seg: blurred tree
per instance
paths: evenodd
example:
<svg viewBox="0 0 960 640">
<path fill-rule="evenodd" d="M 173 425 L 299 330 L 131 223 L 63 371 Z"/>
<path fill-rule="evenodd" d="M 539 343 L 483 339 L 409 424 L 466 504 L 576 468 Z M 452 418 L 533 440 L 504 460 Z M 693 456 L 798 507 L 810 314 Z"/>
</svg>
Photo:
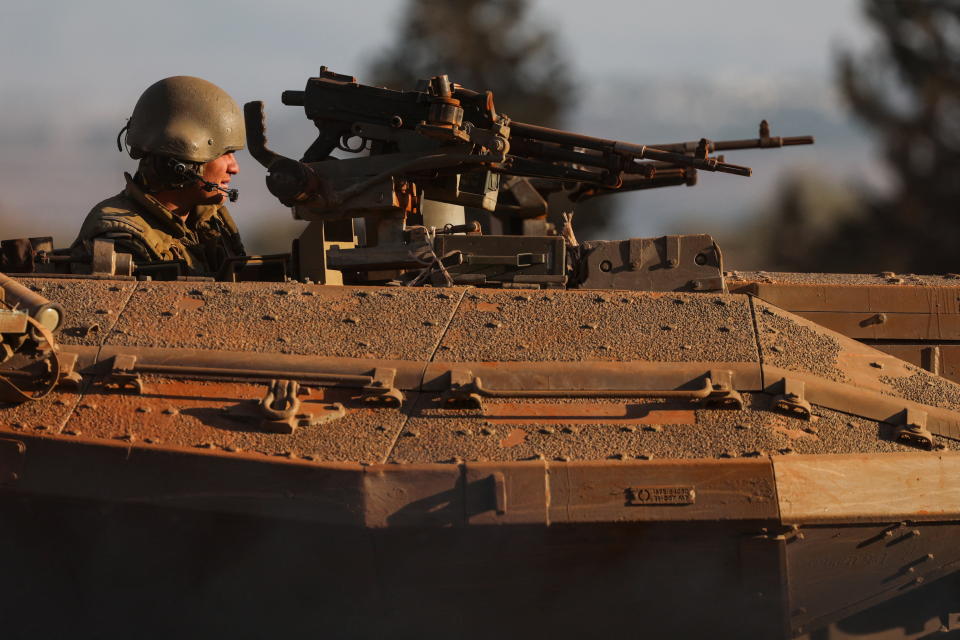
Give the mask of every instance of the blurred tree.
<svg viewBox="0 0 960 640">
<path fill-rule="evenodd" d="M 833 242 L 838 226 L 848 221 L 860 221 L 864 214 L 864 206 L 860 193 L 852 186 L 815 171 L 801 170 L 786 174 L 768 202 L 760 207 L 756 216 L 744 225 L 737 225 L 718 232 L 717 239 L 724 252 L 725 263 L 738 269 L 757 269 L 822 271 L 825 267 L 810 256 L 817 256 L 823 245 Z M 697 226 L 688 225 L 691 233 L 702 230 L 709 221 L 705 220 Z"/>
<path fill-rule="evenodd" d="M 919 273 L 960 272 L 957 240 L 960 236 L 960 217 L 957 210 L 960 199 L 960 10 L 960 3 L 950 0 L 865 0 L 865 14 L 880 36 L 876 50 L 857 56 L 847 53 L 839 60 L 839 81 L 855 115 L 875 132 L 895 180 L 890 194 L 867 197 L 865 215 L 847 217 L 828 234 L 822 234 L 815 242 L 806 242 L 806 255 L 780 255 L 779 267 L 799 269 L 842 271 L 890 270 Z M 791 237 L 802 237 L 809 224 L 790 213 L 795 207 L 788 206 L 780 210 L 778 226 L 789 226 Z"/>
<path fill-rule="evenodd" d="M 555 33 L 531 21 L 529 0 L 409 0 L 401 13 L 404 18 L 397 31 L 397 39 L 373 58 L 369 70 L 372 83 L 398 89 L 413 89 L 418 80 L 445 73 L 455 82 L 472 89 L 493 91 L 497 109 L 515 120 L 556 127 L 561 125 L 576 104 L 577 86 Z M 610 200 L 585 204 L 575 223 L 578 235 L 587 238 L 595 236 L 611 220 Z"/>
</svg>

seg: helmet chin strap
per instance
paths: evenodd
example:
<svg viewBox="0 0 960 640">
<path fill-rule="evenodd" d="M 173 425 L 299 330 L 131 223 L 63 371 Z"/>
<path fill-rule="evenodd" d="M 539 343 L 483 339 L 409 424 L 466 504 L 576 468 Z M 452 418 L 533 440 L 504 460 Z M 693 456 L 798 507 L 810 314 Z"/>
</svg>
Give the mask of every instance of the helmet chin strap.
<svg viewBox="0 0 960 640">
<path fill-rule="evenodd" d="M 170 157 L 169 165 L 175 173 L 182 176 L 195 178 L 201 184 L 204 191 L 209 192 L 219 191 L 228 197 L 230 202 L 237 202 L 239 195 L 238 189 L 227 189 L 216 183 L 208 181 L 186 164 Z"/>
</svg>

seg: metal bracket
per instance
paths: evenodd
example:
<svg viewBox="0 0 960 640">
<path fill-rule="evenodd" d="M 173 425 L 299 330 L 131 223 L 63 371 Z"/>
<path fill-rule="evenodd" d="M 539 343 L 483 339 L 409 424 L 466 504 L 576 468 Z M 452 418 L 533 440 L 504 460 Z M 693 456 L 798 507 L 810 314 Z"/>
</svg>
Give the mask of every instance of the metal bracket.
<svg viewBox="0 0 960 640">
<path fill-rule="evenodd" d="M 741 410 L 744 406 L 742 395 L 734 389 L 732 372 L 728 370 L 711 370 L 709 373 L 709 379 L 713 389 L 704 401 L 705 405 Z"/>
<path fill-rule="evenodd" d="M 292 434 L 298 428 L 318 425 L 334 421 L 347 415 L 344 407 L 340 402 L 322 406 L 323 413 L 301 412 L 301 402 L 299 398 L 300 386 L 297 381 L 273 379 L 269 383 L 265 395 L 259 400 L 247 401 L 226 409 L 227 414 L 239 419 L 251 421 L 259 421 L 260 428 L 271 433 Z"/>
<path fill-rule="evenodd" d="M 113 357 L 110 372 L 103 382 L 105 386 L 116 385 L 116 388 L 121 391 L 127 389 L 135 391 L 138 394 L 142 394 L 144 390 L 143 382 L 140 376 L 136 371 L 136 364 L 137 356 L 129 354 L 121 354 Z"/>
<path fill-rule="evenodd" d="M 443 394 L 441 400 L 447 408 L 465 408 L 484 409 L 481 395 L 476 392 L 476 378 L 471 371 L 463 369 L 451 369 L 449 373 L 450 379 L 449 387 Z"/>
<path fill-rule="evenodd" d="M 362 400 L 367 405 L 377 405 L 385 407 L 398 408 L 404 403 L 405 395 L 395 385 L 397 370 L 393 368 L 375 368 L 373 374 L 371 382 L 364 386 Z"/>
<path fill-rule="evenodd" d="M 60 352 L 60 361 L 61 365 L 59 378 L 57 384 L 65 386 L 75 390 L 78 389 L 82 382 L 82 376 L 75 370 L 78 359 L 78 354 L 71 352 Z"/>
<path fill-rule="evenodd" d="M 803 381 L 790 378 L 784 378 L 782 382 L 783 384 L 783 390 L 781 394 L 775 396 L 772 403 L 773 408 L 774 408 L 804 419 L 810 419 L 812 412 L 811 404 L 805 399 L 805 385 Z"/>
<path fill-rule="evenodd" d="M 665 236 L 666 260 L 666 264 L 667 268 L 677 268 L 680 264 L 680 251 L 681 237 L 674 235 L 672 236 Z"/>
<path fill-rule="evenodd" d="M 927 429 L 927 412 L 921 410 L 908 408 L 899 414 L 901 422 L 895 425 L 893 434 L 894 439 L 917 445 L 928 449 L 932 449 L 934 444 L 933 435 Z"/>
</svg>

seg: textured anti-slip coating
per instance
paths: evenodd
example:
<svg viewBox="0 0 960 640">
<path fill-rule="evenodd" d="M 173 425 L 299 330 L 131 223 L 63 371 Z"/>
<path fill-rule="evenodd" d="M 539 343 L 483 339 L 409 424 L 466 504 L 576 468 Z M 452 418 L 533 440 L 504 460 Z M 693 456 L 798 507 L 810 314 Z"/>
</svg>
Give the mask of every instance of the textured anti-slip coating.
<svg viewBox="0 0 960 640">
<path fill-rule="evenodd" d="M 567 361 L 590 360 L 628 361 L 711 361 L 756 362 L 757 353 L 748 298 L 744 296 L 620 291 L 511 291 L 474 289 L 467 292 L 436 354 L 435 361 Z"/>
<path fill-rule="evenodd" d="M 64 322 L 57 336 L 58 342 L 65 345 L 76 345 L 99 346 L 110 336 L 131 295 L 138 283 L 131 281 L 94 280 L 51 278 L 20 278 L 21 282 L 32 290 L 52 301 L 60 303 L 65 310 Z"/>
<path fill-rule="evenodd" d="M 165 347 L 323 355 L 341 357 L 427 360 L 432 353 L 464 290 L 339 287 L 290 283 L 139 283 L 109 344 L 122 346 Z"/>
<path fill-rule="evenodd" d="M 403 360 L 417 365 L 469 362 L 506 363 L 505 367 L 534 363 L 623 362 L 689 362 L 695 368 L 722 369 L 725 362 L 792 371 L 949 409 L 960 408 L 960 391 L 956 385 L 766 303 L 741 295 L 625 292 L 346 287 L 278 283 L 148 282 L 73 281 L 37 278 L 24 281 L 69 310 L 62 344 L 129 348 L 276 353 L 353 358 L 374 368 L 378 359 Z M 271 433 L 257 416 L 255 402 L 266 393 L 265 381 L 195 381 L 144 374 L 142 395 L 87 383 L 83 394 L 64 389 L 42 400 L 0 409 L 1 430 L 121 443 L 133 447 L 169 448 L 303 460 L 310 462 L 421 463 L 530 460 L 565 461 L 759 457 L 811 453 L 864 453 L 912 450 L 892 437 L 892 426 L 815 406 L 811 421 L 772 410 L 772 393 L 745 392 L 743 410 L 705 408 L 697 401 L 597 397 L 565 398 L 485 398 L 481 407 L 443 405 L 440 392 L 420 393 L 408 388 L 401 409 L 366 405 L 358 388 L 312 389 L 303 392 L 299 412 L 323 419 L 339 401 L 345 415 L 288 433 Z M 940 445 L 953 449 L 954 442 L 940 437 Z"/>
</svg>

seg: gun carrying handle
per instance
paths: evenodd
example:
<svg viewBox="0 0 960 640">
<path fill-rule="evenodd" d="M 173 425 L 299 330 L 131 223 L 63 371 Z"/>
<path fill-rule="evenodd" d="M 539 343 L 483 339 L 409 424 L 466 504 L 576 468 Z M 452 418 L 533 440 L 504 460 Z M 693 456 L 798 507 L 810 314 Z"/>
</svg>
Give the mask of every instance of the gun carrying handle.
<svg viewBox="0 0 960 640">
<path fill-rule="evenodd" d="M 263 101 L 252 101 L 244 104 L 244 110 L 247 146 L 250 153 L 259 163 L 268 169 L 278 160 L 283 157 L 268 149 L 267 144 L 264 105 Z"/>
</svg>

